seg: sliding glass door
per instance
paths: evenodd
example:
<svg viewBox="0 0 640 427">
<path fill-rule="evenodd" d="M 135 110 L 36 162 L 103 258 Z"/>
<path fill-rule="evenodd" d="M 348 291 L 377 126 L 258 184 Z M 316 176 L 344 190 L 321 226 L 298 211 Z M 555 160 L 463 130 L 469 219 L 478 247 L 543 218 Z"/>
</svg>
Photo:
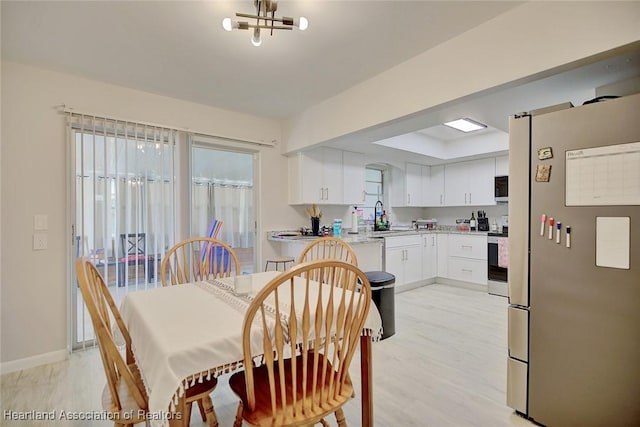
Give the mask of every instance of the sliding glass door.
<svg viewBox="0 0 640 427">
<path fill-rule="evenodd" d="M 79 257 L 88 258 L 99 268 L 118 306 L 126 293 L 161 286 L 159 271 L 161 261 L 168 249 L 183 238 L 212 235 L 232 245 L 239 258 L 241 272 L 256 272 L 256 195 L 255 174 L 257 152 L 230 147 L 222 140 L 201 139 L 173 129 L 70 113 L 68 118 L 71 164 L 70 191 L 71 195 L 72 262 Z M 75 271 L 72 267 L 72 347 L 79 348 L 93 344 L 95 338 L 89 316 L 76 283 Z M 213 230 L 212 223 L 218 224 Z"/>
<path fill-rule="evenodd" d="M 191 165 L 192 175 L 191 198 L 191 236 L 213 235 L 231 245 L 239 257 L 242 272 L 250 273 L 255 271 L 256 261 L 255 245 L 256 239 L 256 228 L 255 159 L 258 154 L 248 151 L 240 151 L 212 143 L 195 140 L 192 146 Z"/>
<path fill-rule="evenodd" d="M 68 124 L 69 140 L 71 144 L 72 170 L 71 188 L 72 202 L 73 258 L 86 257 L 97 266 L 118 305 L 127 292 L 161 286 L 157 269 L 165 252 L 175 239 L 176 173 L 175 169 L 176 131 L 165 128 L 90 116 L 70 114 Z M 74 275 L 72 279 L 72 347 L 78 348 L 94 341 L 94 332 Z"/>
</svg>

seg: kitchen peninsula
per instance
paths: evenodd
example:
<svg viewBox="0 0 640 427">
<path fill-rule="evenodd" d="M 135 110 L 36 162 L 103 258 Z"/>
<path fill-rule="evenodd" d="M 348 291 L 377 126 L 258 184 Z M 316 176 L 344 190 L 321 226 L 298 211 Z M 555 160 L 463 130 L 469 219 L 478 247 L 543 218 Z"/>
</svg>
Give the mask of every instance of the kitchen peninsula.
<svg viewBox="0 0 640 427">
<path fill-rule="evenodd" d="M 487 232 L 460 231 L 454 227 L 445 227 L 435 230 L 406 230 L 350 234 L 345 234 L 341 237 L 351 245 L 356 253 L 359 267 L 364 271 L 386 271 L 396 276 L 396 293 L 436 282 L 487 291 Z M 315 236 L 303 236 L 296 232 L 278 231 L 267 232 L 267 239 L 280 244 L 280 255 L 293 257 L 296 261 L 306 245 L 319 237 Z"/>
<path fill-rule="evenodd" d="M 383 238 L 364 234 L 344 234 L 341 238 L 352 247 L 357 256 L 359 268 L 365 271 L 374 271 L 383 270 Z M 305 246 L 312 241 L 319 238 L 318 236 L 305 236 L 289 232 L 268 232 L 267 239 L 273 241 L 280 243 L 280 255 L 292 257 L 297 260 Z"/>
</svg>

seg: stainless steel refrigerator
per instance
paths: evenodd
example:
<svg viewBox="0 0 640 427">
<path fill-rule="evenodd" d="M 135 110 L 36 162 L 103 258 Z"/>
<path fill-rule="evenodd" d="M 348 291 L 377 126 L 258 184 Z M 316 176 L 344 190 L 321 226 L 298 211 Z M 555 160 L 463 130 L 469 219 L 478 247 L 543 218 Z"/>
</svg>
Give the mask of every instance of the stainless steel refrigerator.
<svg viewBox="0 0 640 427">
<path fill-rule="evenodd" d="M 640 94 L 578 106 L 558 106 L 512 117 L 510 121 L 509 287 L 507 405 L 536 422 L 551 427 L 578 426 L 640 426 Z"/>
</svg>

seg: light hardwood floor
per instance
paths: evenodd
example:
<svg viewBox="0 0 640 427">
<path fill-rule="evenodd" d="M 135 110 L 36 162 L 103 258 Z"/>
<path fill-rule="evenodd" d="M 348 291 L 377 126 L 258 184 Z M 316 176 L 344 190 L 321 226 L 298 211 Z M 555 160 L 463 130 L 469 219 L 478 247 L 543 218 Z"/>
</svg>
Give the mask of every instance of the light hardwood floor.
<svg viewBox="0 0 640 427">
<path fill-rule="evenodd" d="M 535 426 L 517 415 L 505 405 L 507 338 L 507 299 L 477 291 L 437 284 L 396 294 L 396 335 L 373 345 L 374 407 L 375 427 L 417 426 L 440 427 L 465 427 Z M 107 421 L 59 421 L 54 422 L 10 421 L 5 418 L 5 411 L 100 411 L 100 395 L 105 382 L 98 351 L 93 349 L 75 353 L 66 361 L 1 376 L 0 425 L 21 427 L 40 426 L 102 426 L 113 425 Z M 232 425 L 238 399 L 228 389 L 227 378 L 223 377 L 212 396 L 221 427 Z M 349 427 L 360 426 L 359 388 L 356 397 L 344 407 Z M 359 362 L 355 359 L 351 370 L 354 382 L 359 385 Z M 204 426 L 195 408 L 191 425 Z M 335 426 L 333 417 L 329 422 Z"/>
</svg>

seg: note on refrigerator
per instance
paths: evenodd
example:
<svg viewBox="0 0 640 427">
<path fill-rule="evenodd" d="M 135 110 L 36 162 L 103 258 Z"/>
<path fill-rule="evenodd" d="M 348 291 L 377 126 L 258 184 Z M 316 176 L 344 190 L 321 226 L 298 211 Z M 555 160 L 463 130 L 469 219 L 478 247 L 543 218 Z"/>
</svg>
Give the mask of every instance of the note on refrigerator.
<svg viewBox="0 0 640 427">
<path fill-rule="evenodd" d="M 565 163 L 566 167 L 565 200 L 566 206 L 594 206 L 617 205 L 640 205 L 640 146 L 640 142 L 629 143 L 566 151 Z"/>
<path fill-rule="evenodd" d="M 630 217 L 596 217 L 596 266 L 623 269 L 629 269 L 630 235 Z"/>
</svg>

